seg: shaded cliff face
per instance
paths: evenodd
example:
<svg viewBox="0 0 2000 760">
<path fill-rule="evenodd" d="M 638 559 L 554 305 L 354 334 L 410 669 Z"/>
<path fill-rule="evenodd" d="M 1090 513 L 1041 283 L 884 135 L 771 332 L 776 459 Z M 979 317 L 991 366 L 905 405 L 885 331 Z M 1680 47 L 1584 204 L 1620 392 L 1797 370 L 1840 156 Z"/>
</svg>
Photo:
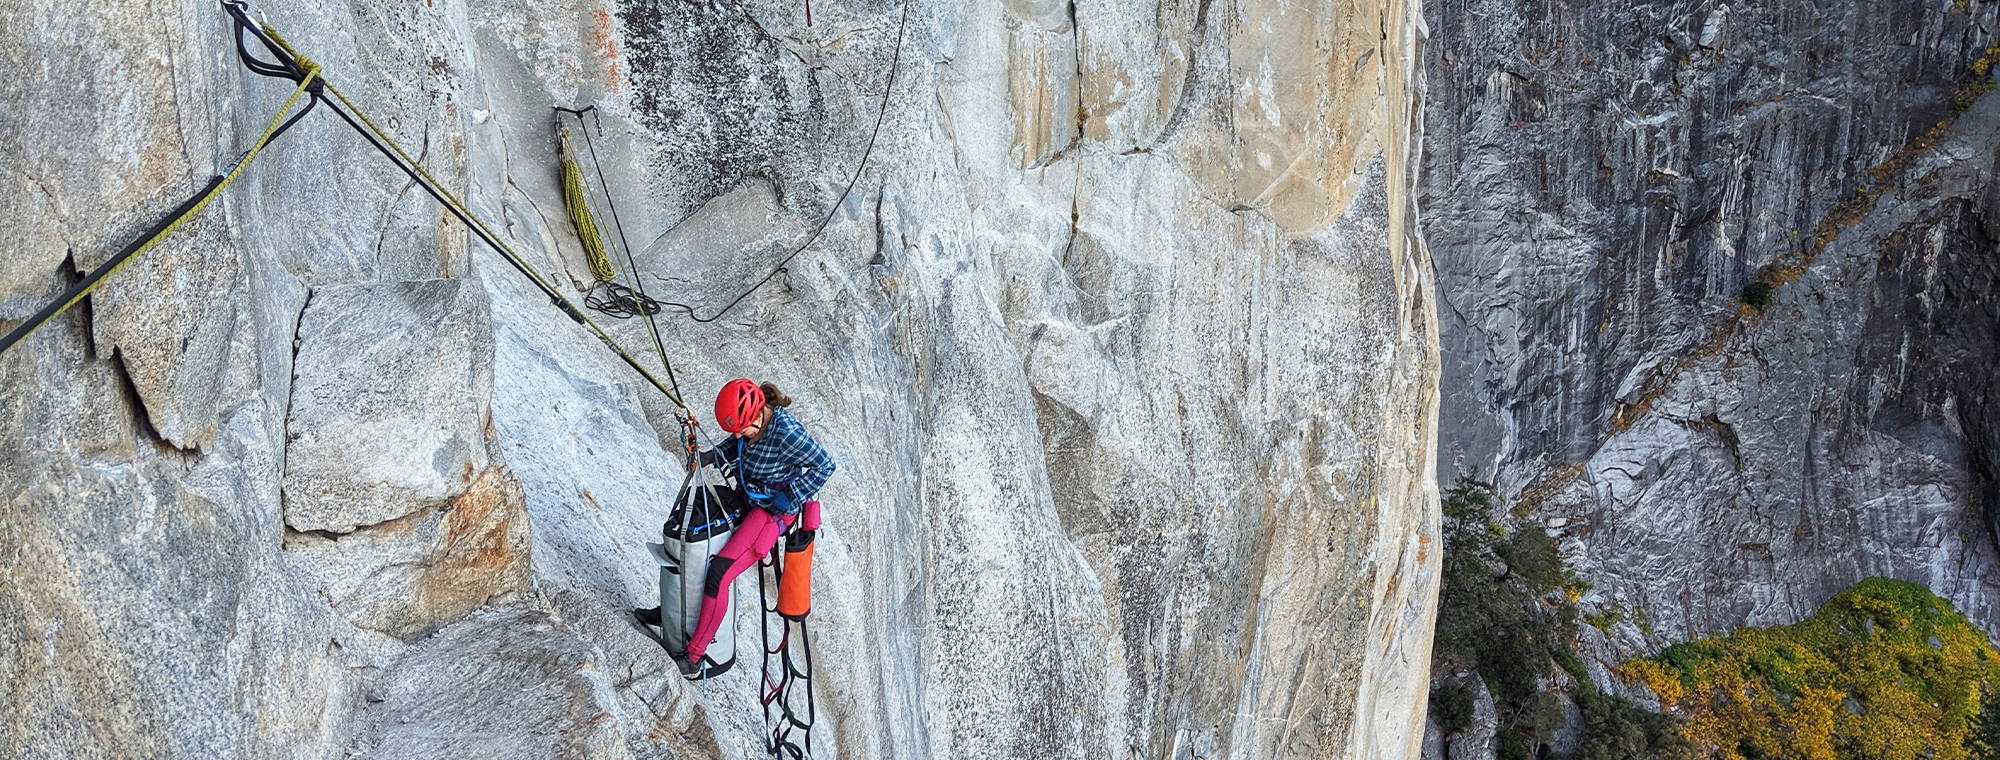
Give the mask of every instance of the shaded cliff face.
<svg viewBox="0 0 2000 760">
<path fill-rule="evenodd" d="M 1869 575 L 1923 582 L 1991 631 L 2000 625 L 1992 522 L 1996 332 L 1995 281 L 2000 101 L 1978 97 L 2000 12 L 1993 3 L 1910 3 L 1796 6 L 1698 2 L 1645 6 L 1469 0 L 1431 5 L 1429 132 L 1454 135 L 1427 148 L 1423 205 L 1445 308 L 1444 473 L 1494 479 L 1519 516 L 1544 522 L 1564 538 L 1565 555 L 1595 587 L 1583 600 L 1586 611 L 1620 611 L 1624 621 L 1591 642 L 1602 664 L 1706 633 L 1799 620 L 1839 589 Z M 1745 306 L 1747 287 L 1770 285 L 1767 306 Z"/>
<path fill-rule="evenodd" d="M 660 323 L 691 400 L 738 374 L 778 381 L 836 460 L 815 572 L 822 757 L 1229 757 L 1409 755 L 1418 739 L 1435 588 L 1435 323 L 1428 256 L 1415 235 L 1416 9 L 1251 2 L 915 4 L 908 9 L 819 2 L 810 29 L 792 4 L 353 2 L 273 7 L 271 20 L 565 288 L 589 281 L 560 206 L 549 105 L 598 104 L 604 131 L 594 135 L 649 290 L 710 313 L 833 213 L 820 247 L 719 323 Z M 647 551 L 678 481 L 670 407 L 325 113 L 286 135 L 207 215 L 0 361 L 0 502 L 0 637 L 8 706 L 0 756 L 696 757 L 756 755 L 762 730 L 752 667 L 694 687 L 620 613 L 654 595 Z M 261 127 L 283 86 L 241 73 L 221 13 L 205 5 L 29 3 L 3 11 L 0 214 L 21 252 L 0 265 L 0 321 L 23 317 L 214 173 Z M 887 87 L 890 107 L 869 171 L 835 207 Z M 611 328 L 634 349 L 649 343 L 630 322 Z"/>
</svg>

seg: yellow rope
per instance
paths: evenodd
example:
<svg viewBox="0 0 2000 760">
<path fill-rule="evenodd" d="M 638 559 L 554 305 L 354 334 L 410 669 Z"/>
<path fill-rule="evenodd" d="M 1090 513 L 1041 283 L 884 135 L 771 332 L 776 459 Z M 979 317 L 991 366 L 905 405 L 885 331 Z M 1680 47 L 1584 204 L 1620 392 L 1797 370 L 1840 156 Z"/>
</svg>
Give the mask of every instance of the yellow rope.
<svg viewBox="0 0 2000 760">
<path fill-rule="evenodd" d="M 93 292 L 112 276 L 198 215 L 217 197 L 236 180 L 269 142 L 312 82 L 316 80 L 320 72 L 319 65 L 300 57 L 299 61 L 306 73 L 294 90 L 281 106 L 258 138 L 230 170 L 197 202 L 175 218 L 89 286 L 80 290 L 42 321 L 44 325 Z"/>
<path fill-rule="evenodd" d="M 558 305 L 625 361 L 649 383 L 666 395 L 678 407 L 685 420 L 694 420 L 692 412 L 680 395 L 646 369 L 608 332 L 592 320 L 567 299 L 559 295 L 560 291 L 514 250 L 460 199 L 432 174 L 342 91 L 329 80 L 322 85 L 378 139 L 435 190 L 451 206 L 481 232 L 546 292 L 558 301 Z M 278 32 L 266 22 L 263 28 L 266 34 L 288 54 L 305 65 L 312 64 Z"/>
<path fill-rule="evenodd" d="M 573 147 L 568 128 L 561 128 L 559 132 L 559 161 L 565 201 L 569 218 L 584 249 L 587 264 L 593 278 L 599 282 L 610 282 L 616 278 L 617 272 L 605 249 L 605 243 L 590 204 L 587 186 Z"/>
</svg>

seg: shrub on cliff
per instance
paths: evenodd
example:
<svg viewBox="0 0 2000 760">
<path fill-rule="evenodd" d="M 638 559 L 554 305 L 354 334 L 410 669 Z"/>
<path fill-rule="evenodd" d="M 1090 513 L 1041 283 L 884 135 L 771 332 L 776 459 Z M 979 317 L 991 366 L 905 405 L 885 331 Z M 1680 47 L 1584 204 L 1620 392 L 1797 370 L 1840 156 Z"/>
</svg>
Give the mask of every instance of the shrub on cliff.
<svg viewBox="0 0 2000 760">
<path fill-rule="evenodd" d="M 1994 727 L 1982 724 L 2000 679 L 2000 658 L 1984 634 L 1948 603 L 1917 584 L 1872 577 L 1834 596 L 1811 617 L 1794 625 L 1741 629 L 1723 637 L 1675 645 L 1653 658 L 1628 662 L 1620 671 L 1654 689 L 1665 705 L 1686 718 L 1679 732 L 1718 759 L 1795 758 L 1802 760 L 1973 760 L 1992 756 L 1983 735 Z"/>
<path fill-rule="evenodd" d="M 1773 302 L 1777 289 L 1770 283 L 1761 279 L 1756 279 L 1745 285 L 1739 296 L 1741 302 L 1759 312 L 1763 311 Z"/>
<path fill-rule="evenodd" d="M 1471 727 L 1474 719 L 1474 698 L 1471 688 L 1460 682 L 1452 681 L 1443 683 L 1434 689 L 1430 697 L 1430 713 L 1445 735 L 1455 735 Z"/>
<path fill-rule="evenodd" d="M 1652 712 L 1621 698 L 1585 688 L 1575 698 L 1582 717 L 1581 741 L 1568 760 L 1628 760 L 1632 758 L 1674 758 L 1686 756 L 1691 747 L 1680 737 L 1673 717 Z"/>
</svg>

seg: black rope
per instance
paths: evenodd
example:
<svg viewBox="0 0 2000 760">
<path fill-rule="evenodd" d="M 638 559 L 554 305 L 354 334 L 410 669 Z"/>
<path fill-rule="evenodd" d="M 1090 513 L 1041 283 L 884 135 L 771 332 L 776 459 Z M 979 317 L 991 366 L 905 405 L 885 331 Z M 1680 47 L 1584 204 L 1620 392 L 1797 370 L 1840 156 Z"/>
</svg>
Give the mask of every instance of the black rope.
<svg viewBox="0 0 2000 760">
<path fill-rule="evenodd" d="M 592 286 L 586 293 L 584 300 L 588 308 L 611 317 L 622 319 L 636 316 L 658 314 L 661 305 L 651 298 L 640 295 L 627 286 L 604 280 Z"/>
<path fill-rule="evenodd" d="M 500 243 L 486 234 L 481 228 L 459 210 L 413 168 L 407 165 L 344 109 L 333 103 L 328 103 L 329 110 L 338 116 L 410 178 L 417 185 L 460 220 L 472 234 L 497 252 L 518 272 L 535 284 L 561 310 L 574 321 L 582 323 L 582 315 L 575 313 L 570 305 L 557 293 L 551 290 L 527 268 L 525 264 L 507 253 Z"/>
<path fill-rule="evenodd" d="M 257 58 L 247 49 L 243 27 L 238 22 L 235 37 L 235 43 L 239 57 L 244 66 L 253 73 L 262 76 L 271 77 L 290 78 L 291 70 L 285 67 L 265 62 Z"/>
<path fill-rule="evenodd" d="M 213 191 L 225 178 L 216 174 L 203 188 L 185 200 L 181 204 L 110 259 L 103 263 L 0 339 L 0 352 L 4 352 L 38 327 L 53 317 L 81 293 L 91 288 L 170 224 L 185 214 Z"/>
<path fill-rule="evenodd" d="M 247 5 L 239 0 L 229 0 L 223 3 L 230 10 L 235 28 L 234 38 L 239 57 L 245 68 L 260 76 L 285 79 L 297 83 L 308 75 L 302 65 L 288 56 L 260 33 L 255 35 L 262 45 L 278 59 L 278 63 L 267 62 L 256 57 L 248 48 L 245 33 L 255 31 L 247 16 Z M 275 131 L 270 142 L 274 142 L 325 100 L 324 79 L 316 79 L 305 88 L 310 98 L 304 107 Z"/>
<path fill-rule="evenodd" d="M 535 284 L 574 320 L 581 322 L 581 315 L 575 314 L 559 294 L 551 290 L 520 261 L 508 254 L 504 246 L 487 235 L 482 228 L 458 209 L 413 168 L 407 165 L 387 146 L 383 144 L 367 129 L 336 103 L 327 102 L 328 109 L 338 116 L 430 196 L 454 215 L 476 237 L 501 254 L 506 261 Z M 295 69 L 298 65 L 251 22 L 242 3 L 224 2 L 225 6 L 236 20 L 239 31 L 247 30 L 287 65 Z"/>
<path fill-rule="evenodd" d="M 903 1 L 896 42 L 880 108 L 869 137 L 852 176 L 825 216 L 806 239 L 781 260 L 771 271 L 716 312 L 706 317 L 697 315 L 695 307 L 678 302 L 660 301 L 661 305 L 682 310 L 690 320 L 700 323 L 709 323 L 718 320 L 781 273 L 787 273 L 789 263 L 819 239 L 854 189 L 866 168 L 882 127 L 900 68 L 909 11 L 909 0 Z"/>
</svg>

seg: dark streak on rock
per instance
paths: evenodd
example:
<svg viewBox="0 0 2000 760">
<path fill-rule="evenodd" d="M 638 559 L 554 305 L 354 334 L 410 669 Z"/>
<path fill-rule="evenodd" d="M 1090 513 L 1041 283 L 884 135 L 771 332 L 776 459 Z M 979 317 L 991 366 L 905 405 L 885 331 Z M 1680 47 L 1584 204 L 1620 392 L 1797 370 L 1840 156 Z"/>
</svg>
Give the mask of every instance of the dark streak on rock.
<svg viewBox="0 0 2000 760">
<path fill-rule="evenodd" d="M 1210 84 L 1209 77 L 1204 75 L 1201 68 L 1201 56 L 1198 49 L 1203 43 L 1212 23 L 1210 13 L 1215 0 L 1199 0 L 1194 27 L 1187 38 L 1191 49 L 1189 53 L 1189 65 L 1181 85 L 1181 94 L 1175 101 L 1160 131 L 1151 144 L 1137 150 L 1147 152 L 1161 144 L 1168 143 L 1193 118 L 1205 85 Z M 1221 78 L 1226 86 L 1227 76 Z"/>
<path fill-rule="evenodd" d="M 298 383 L 298 358 L 301 341 L 300 333 L 306 311 L 309 307 L 316 289 L 308 285 L 298 311 L 294 316 L 292 338 L 289 348 L 290 364 L 288 374 L 289 381 L 285 391 L 285 405 L 280 422 L 282 438 L 279 443 L 278 460 L 278 483 L 284 483 L 289 467 L 289 451 L 293 435 L 291 431 L 292 407 Z M 280 524 L 284 524 L 284 519 L 287 496 L 286 489 L 281 486 L 277 491 Z"/>
<path fill-rule="evenodd" d="M 641 124 L 659 136 L 661 146 L 654 156 L 659 173 L 685 183 L 678 189 L 684 211 L 721 194 L 744 178 L 772 166 L 814 166 L 809 156 L 828 142 L 830 131 L 818 80 L 807 73 L 811 67 L 745 15 L 718 4 L 660 0 L 638 0 L 617 13 L 626 28 L 634 107 Z"/>
</svg>

